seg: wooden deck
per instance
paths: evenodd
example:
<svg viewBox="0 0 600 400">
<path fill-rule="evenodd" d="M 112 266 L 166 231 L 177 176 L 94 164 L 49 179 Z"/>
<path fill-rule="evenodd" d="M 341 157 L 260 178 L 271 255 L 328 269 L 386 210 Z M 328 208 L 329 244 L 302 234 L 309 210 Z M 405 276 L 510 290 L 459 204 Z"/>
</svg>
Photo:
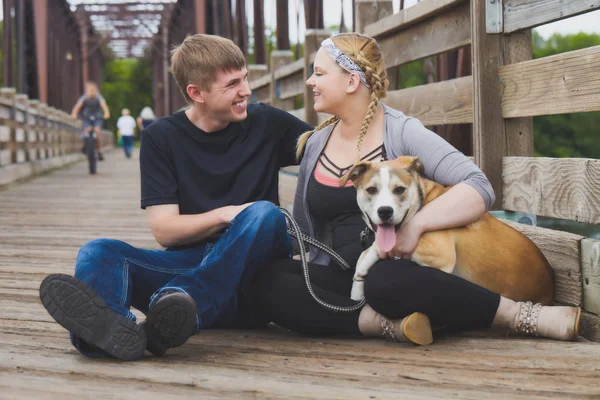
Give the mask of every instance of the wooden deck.
<svg viewBox="0 0 600 400">
<path fill-rule="evenodd" d="M 98 237 L 110 237 L 125 240 L 137 246 L 157 247 L 139 205 L 139 176 L 137 160 L 125 160 L 121 152 L 113 150 L 99 166 L 99 176 L 88 176 L 86 164 L 82 163 L 0 192 L 0 399 L 51 398 L 118 398 L 145 399 L 149 398 L 322 399 L 411 399 L 436 398 L 499 399 L 600 398 L 600 345 L 585 341 L 566 343 L 545 340 L 517 339 L 482 334 L 437 338 L 434 345 L 421 348 L 374 339 L 308 337 L 286 332 L 275 327 L 262 331 L 203 331 L 184 346 L 173 350 L 165 357 L 146 356 L 140 361 L 131 363 L 88 359 L 78 354 L 70 345 L 66 332 L 49 317 L 38 300 L 38 285 L 46 274 L 56 272 L 72 273 L 77 249 L 88 240 Z"/>
</svg>

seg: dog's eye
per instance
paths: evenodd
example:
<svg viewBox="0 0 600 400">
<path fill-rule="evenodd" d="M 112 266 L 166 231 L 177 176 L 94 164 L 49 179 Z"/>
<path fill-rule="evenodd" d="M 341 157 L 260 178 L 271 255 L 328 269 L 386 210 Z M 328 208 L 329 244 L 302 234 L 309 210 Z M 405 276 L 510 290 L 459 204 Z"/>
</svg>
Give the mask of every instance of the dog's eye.
<svg viewBox="0 0 600 400">
<path fill-rule="evenodd" d="M 366 192 L 371 195 L 373 195 L 377 194 L 377 188 L 375 187 L 370 187 L 366 189 Z"/>
<path fill-rule="evenodd" d="M 401 195 L 405 192 L 405 188 L 403 187 L 398 187 L 394 189 L 394 194 L 397 195 Z"/>
</svg>

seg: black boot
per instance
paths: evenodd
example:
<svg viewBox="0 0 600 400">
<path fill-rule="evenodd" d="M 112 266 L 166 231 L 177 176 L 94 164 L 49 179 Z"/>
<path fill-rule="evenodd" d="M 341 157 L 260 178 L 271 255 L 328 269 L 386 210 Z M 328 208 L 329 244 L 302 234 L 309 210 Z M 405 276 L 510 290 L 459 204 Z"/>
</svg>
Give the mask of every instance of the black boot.
<svg viewBox="0 0 600 400">
<path fill-rule="evenodd" d="M 193 335 L 196 323 L 196 305 L 194 301 L 188 294 L 177 292 L 173 292 L 162 295 L 149 309 L 146 320 L 143 324 L 146 332 L 147 340 L 147 349 L 155 355 L 164 355 L 169 348 L 181 346 Z"/>
<path fill-rule="evenodd" d="M 114 312 L 90 286 L 76 278 L 65 274 L 52 274 L 44 279 L 39 289 L 41 302 L 53 318 L 63 327 L 88 344 L 102 350 L 112 357 L 127 361 L 136 360 L 143 356 L 146 346 L 146 335 L 142 326 L 124 316 Z"/>
</svg>

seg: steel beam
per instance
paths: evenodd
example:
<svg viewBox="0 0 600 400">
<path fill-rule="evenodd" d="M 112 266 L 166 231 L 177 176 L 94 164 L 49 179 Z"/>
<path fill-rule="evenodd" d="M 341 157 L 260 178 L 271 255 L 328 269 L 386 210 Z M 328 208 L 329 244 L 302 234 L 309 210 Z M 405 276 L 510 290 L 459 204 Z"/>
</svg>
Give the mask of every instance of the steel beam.
<svg viewBox="0 0 600 400">
<path fill-rule="evenodd" d="M 38 88 L 39 98 L 40 102 L 48 103 L 48 0 L 37 0 L 32 2 L 34 15 L 35 27 L 36 56 L 37 60 Z"/>
</svg>

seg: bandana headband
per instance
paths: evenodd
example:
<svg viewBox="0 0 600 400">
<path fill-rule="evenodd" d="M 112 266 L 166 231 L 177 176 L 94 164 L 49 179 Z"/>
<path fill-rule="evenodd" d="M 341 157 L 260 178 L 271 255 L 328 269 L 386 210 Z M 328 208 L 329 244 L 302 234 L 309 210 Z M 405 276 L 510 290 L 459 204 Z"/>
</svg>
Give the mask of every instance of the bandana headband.
<svg viewBox="0 0 600 400">
<path fill-rule="evenodd" d="M 321 44 L 322 47 L 326 49 L 328 53 L 332 58 L 339 66 L 345 70 L 350 73 L 355 73 L 359 75 L 360 80 L 363 85 L 370 89 L 371 88 L 367 81 L 365 74 L 358 64 L 336 47 L 334 43 L 331 38 L 329 38 L 324 40 Z"/>
</svg>

